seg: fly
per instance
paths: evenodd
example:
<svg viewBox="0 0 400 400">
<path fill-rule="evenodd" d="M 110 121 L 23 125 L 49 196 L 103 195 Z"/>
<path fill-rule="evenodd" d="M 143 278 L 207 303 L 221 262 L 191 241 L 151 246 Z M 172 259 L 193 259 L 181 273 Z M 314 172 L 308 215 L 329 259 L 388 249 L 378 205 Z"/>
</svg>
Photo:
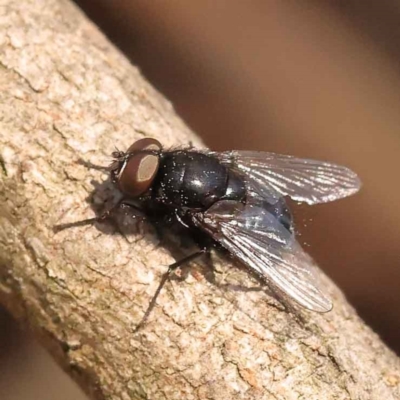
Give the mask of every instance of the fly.
<svg viewBox="0 0 400 400">
<path fill-rule="evenodd" d="M 173 271 L 196 258 L 208 253 L 214 248 L 223 248 L 275 290 L 285 295 L 307 309 L 324 314 L 332 309 L 332 303 L 318 284 L 313 271 L 315 267 L 311 259 L 295 239 L 292 214 L 285 200 L 285 196 L 310 205 L 329 202 L 352 195 L 360 189 L 361 183 L 357 175 L 348 168 L 330 163 L 265 152 L 249 151 L 237 151 L 217 152 L 190 148 L 185 150 L 165 150 L 155 138 L 144 138 L 133 143 L 126 152 L 116 151 L 112 153 L 114 161 L 108 168 L 112 181 L 123 194 L 122 200 L 110 210 L 99 217 L 55 227 L 55 231 L 107 219 L 119 207 L 130 207 L 154 223 L 161 223 L 190 236 L 198 247 L 198 251 L 171 265 L 163 276 L 141 323 L 146 320 L 162 288 Z"/>
</svg>

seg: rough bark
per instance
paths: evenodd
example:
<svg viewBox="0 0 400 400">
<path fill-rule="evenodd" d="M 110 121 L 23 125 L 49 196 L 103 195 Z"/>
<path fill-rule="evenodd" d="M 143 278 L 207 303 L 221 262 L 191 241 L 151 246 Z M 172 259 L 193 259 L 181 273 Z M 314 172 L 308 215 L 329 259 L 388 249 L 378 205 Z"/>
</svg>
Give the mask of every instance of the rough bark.
<svg viewBox="0 0 400 400">
<path fill-rule="evenodd" d="M 114 146 L 124 149 L 145 132 L 168 146 L 199 142 L 176 116 L 172 108 L 69 1 L 42 0 L 20 1 L 4 0 L 0 7 L 0 86 L 0 301 L 20 321 L 31 328 L 61 364 L 94 399 L 107 399 L 394 399 L 400 397 L 400 364 L 398 359 L 359 318 L 338 289 L 325 277 L 321 277 L 335 304 L 334 310 L 324 316 L 303 311 L 301 320 L 285 311 L 264 291 L 223 290 L 205 280 L 202 275 L 191 273 L 184 282 L 168 282 L 145 328 L 134 332 L 166 267 L 174 258 L 151 234 L 140 235 L 130 232 L 130 219 L 118 230 L 111 224 L 81 227 L 54 234 L 52 228 L 56 223 L 73 221 L 94 215 L 88 200 L 97 207 L 115 194 L 103 175 L 75 162 L 80 157 L 97 164 L 107 164 Z M 247 286 L 255 285 L 245 273 L 232 267 L 225 261 L 218 264 L 219 280 L 233 280 Z"/>
</svg>

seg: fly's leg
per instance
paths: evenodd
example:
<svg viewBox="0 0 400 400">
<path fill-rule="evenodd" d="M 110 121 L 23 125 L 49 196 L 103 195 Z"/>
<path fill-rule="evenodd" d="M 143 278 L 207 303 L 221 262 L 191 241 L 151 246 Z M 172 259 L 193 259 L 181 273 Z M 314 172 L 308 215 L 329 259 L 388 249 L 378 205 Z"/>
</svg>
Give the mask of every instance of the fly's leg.
<svg viewBox="0 0 400 400">
<path fill-rule="evenodd" d="M 205 279 L 211 284 L 218 287 L 220 285 L 219 284 L 216 277 L 216 270 L 214 266 L 213 262 L 211 258 L 211 253 L 209 250 L 205 255 L 205 264 L 202 269 L 202 273 Z"/>
<path fill-rule="evenodd" d="M 145 219 L 145 217 L 142 213 L 141 209 L 127 200 L 121 199 L 115 204 L 107 210 L 101 215 L 97 217 L 85 219 L 84 220 L 61 224 L 55 225 L 52 230 L 56 233 L 69 228 L 83 226 L 93 224 L 97 222 L 103 222 L 108 219 L 111 218 L 114 213 L 119 209 L 124 209 L 128 208 L 133 209 L 142 214 L 138 215 L 135 215 L 135 218 Z"/>
<path fill-rule="evenodd" d="M 143 327 L 147 320 L 156 303 L 158 297 L 162 289 L 167 281 L 171 275 L 177 268 L 181 267 L 186 264 L 203 255 L 209 253 L 209 248 L 204 248 L 170 265 L 166 273 L 164 273 L 158 286 L 144 314 L 141 320 L 135 329 L 135 333 L 136 332 Z"/>
<path fill-rule="evenodd" d="M 105 172 L 109 172 L 110 171 L 110 167 L 108 166 L 103 166 L 95 164 L 92 164 L 91 162 L 84 160 L 80 158 L 81 159 L 78 159 L 77 163 L 84 166 L 89 169 L 92 169 Z"/>
</svg>

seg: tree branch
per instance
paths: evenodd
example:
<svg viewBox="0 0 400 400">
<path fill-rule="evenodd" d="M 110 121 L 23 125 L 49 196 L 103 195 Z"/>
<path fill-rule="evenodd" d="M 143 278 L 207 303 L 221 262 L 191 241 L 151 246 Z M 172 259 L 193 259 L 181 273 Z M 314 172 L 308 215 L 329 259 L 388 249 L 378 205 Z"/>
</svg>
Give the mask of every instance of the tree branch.
<svg viewBox="0 0 400 400">
<path fill-rule="evenodd" d="M 321 277 L 335 303 L 334 311 L 324 315 L 303 312 L 300 320 L 284 310 L 264 291 L 222 290 L 194 272 L 183 282 L 168 282 L 144 329 L 135 330 L 167 265 L 175 259 L 147 230 L 143 235 L 131 234 L 132 219 L 124 218 L 120 232 L 110 224 L 82 227 L 54 234 L 52 228 L 55 224 L 79 220 L 93 215 L 87 199 L 97 208 L 116 194 L 101 172 L 88 169 L 76 162 L 80 157 L 96 164 L 107 164 L 114 147 L 125 149 L 144 132 L 158 139 L 166 146 L 198 141 L 175 114 L 172 108 L 69 1 L 44 0 L 5 1 L 1 7 L 0 104 L 0 301 L 18 319 L 33 330 L 60 363 L 95 399 L 311 399 L 394 399 L 400 396 L 400 361 L 357 316 L 336 287 L 327 278 Z M 248 275 L 224 262 L 217 262 L 219 280 L 254 286 Z"/>
</svg>

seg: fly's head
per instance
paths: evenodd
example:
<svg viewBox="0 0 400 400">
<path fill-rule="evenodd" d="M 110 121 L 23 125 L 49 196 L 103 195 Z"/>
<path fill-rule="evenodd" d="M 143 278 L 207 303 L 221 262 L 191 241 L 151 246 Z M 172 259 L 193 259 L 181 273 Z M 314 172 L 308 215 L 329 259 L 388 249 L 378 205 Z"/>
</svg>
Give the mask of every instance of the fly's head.
<svg viewBox="0 0 400 400">
<path fill-rule="evenodd" d="M 156 139 L 148 138 L 144 138 L 133 143 L 126 152 L 118 151 L 112 152 L 113 162 L 109 168 L 112 180 L 117 186 L 122 193 L 131 198 L 139 197 L 150 189 L 152 185 L 159 168 L 160 162 L 160 155 L 162 150 L 162 146 Z"/>
</svg>

